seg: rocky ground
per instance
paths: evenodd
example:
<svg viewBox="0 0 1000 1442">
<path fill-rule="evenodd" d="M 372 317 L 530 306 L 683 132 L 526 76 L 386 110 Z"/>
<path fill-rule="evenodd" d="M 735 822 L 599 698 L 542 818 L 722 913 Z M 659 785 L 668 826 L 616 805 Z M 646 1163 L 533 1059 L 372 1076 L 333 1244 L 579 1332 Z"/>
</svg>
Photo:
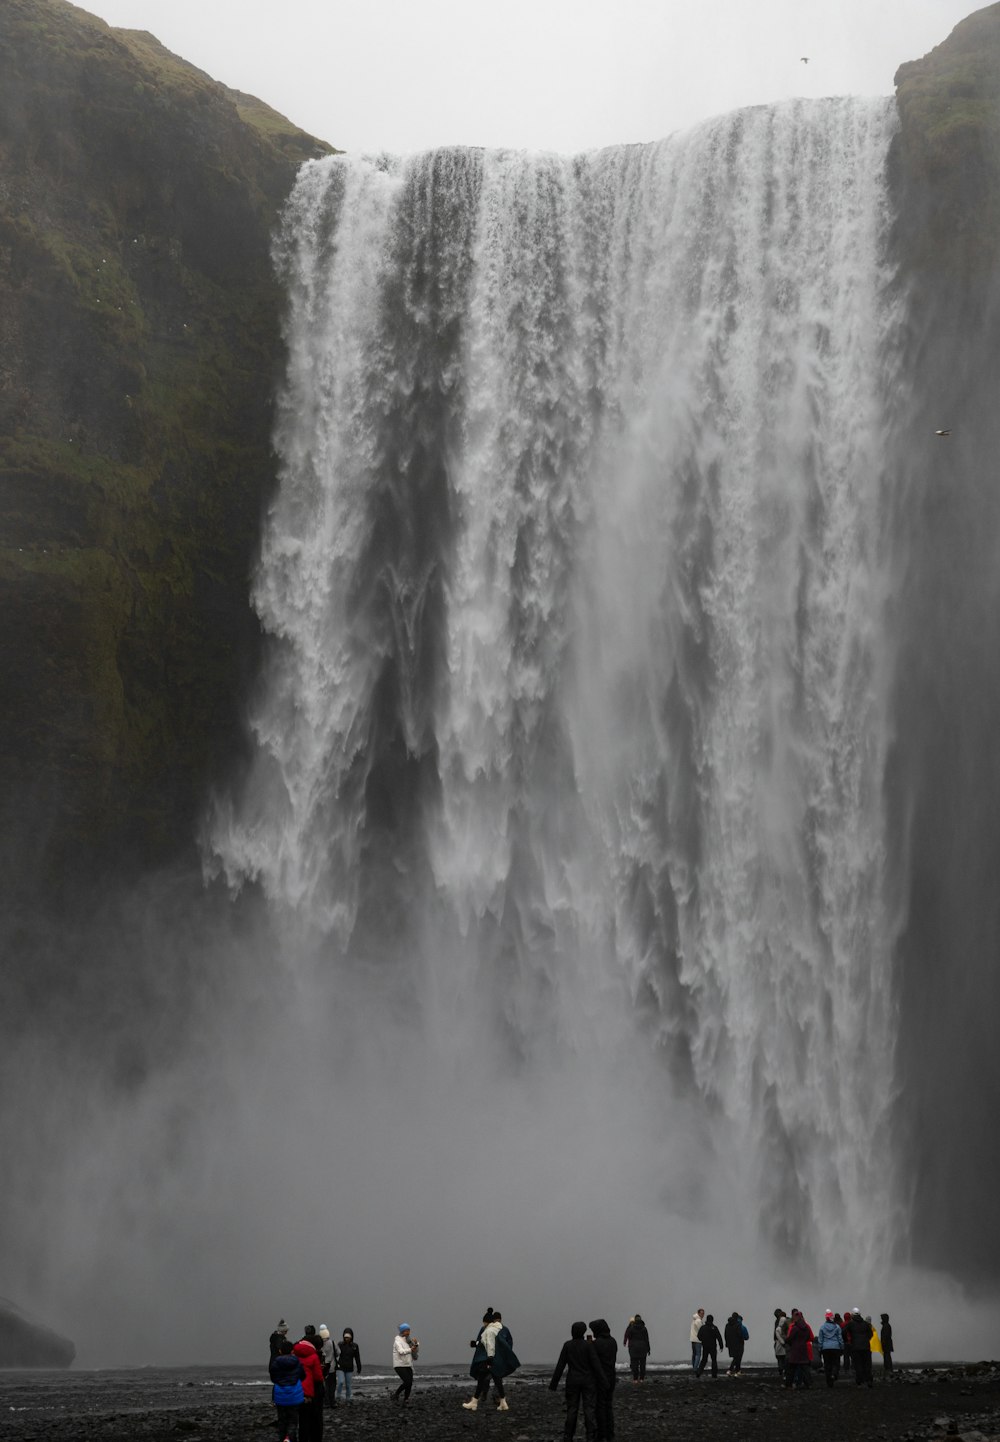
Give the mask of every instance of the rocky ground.
<svg viewBox="0 0 1000 1442">
<path fill-rule="evenodd" d="M 968 1369 L 899 1369 L 894 1380 L 863 1390 L 844 1380 L 830 1391 L 818 1375 L 810 1392 L 786 1392 L 771 1371 L 748 1369 L 740 1379 L 696 1380 L 686 1373 L 657 1374 L 640 1387 L 624 1380 L 615 1393 L 618 1442 L 654 1442 L 664 1438 L 709 1442 L 912 1442 L 926 1438 L 964 1438 L 966 1442 L 1000 1442 L 1000 1366 L 999 1362 Z M 267 1394 L 206 1400 L 203 1391 L 146 1396 L 141 1383 L 133 1395 L 102 1396 L 100 1385 L 85 1396 L 69 1374 L 62 1385 L 47 1373 L 44 1408 L 29 1405 L 39 1386 L 24 1373 L 0 1378 L 0 1442 L 135 1442 L 267 1442 L 276 1435 Z M 393 1405 L 384 1391 L 371 1393 L 325 1414 L 325 1442 L 472 1442 L 485 1437 L 510 1442 L 559 1442 L 563 1427 L 563 1395 L 550 1393 L 537 1369 L 510 1381 L 510 1412 L 499 1415 L 491 1405 L 472 1415 L 459 1405 L 468 1396 L 465 1386 L 418 1384 L 406 1408 Z"/>
</svg>

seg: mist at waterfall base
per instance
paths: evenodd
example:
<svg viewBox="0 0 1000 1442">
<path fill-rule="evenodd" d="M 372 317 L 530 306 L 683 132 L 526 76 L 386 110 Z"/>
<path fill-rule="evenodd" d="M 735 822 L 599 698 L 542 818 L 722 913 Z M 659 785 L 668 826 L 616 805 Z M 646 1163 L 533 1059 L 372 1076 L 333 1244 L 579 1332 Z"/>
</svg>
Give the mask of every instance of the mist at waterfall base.
<svg viewBox="0 0 1000 1442">
<path fill-rule="evenodd" d="M 253 592 L 270 647 L 250 713 L 253 760 L 207 804 L 204 878 L 179 872 L 102 903 L 72 937 L 36 922 L 11 940 L 32 965 L 14 973 L 3 1066 L 2 1147 L 16 1158 L 1 1201 L 5 1288 L 76 1339 L 81 1363 L 251 1360 L 278 1318 L 356 1329 L 366 1361 L 385 1366 L 395 1324 L 410 1321 L 428 1360 L 459 1359 L 485 1305 L 502 1307 L 523 1358 L 552 1358 L 574 1316 L 647 1317 L 656 1356 L 683 1358 L 693 1307 L 747 1316 L 752 1357 L 768 1358 L 772 1307 L 889 1309 L 903 1356 L 999 1350 L 996 1237 L 984 1226 L 969 1257 L 951 1241 L 955 1218 L 975 1223 L 998 1170 L 995 1139 L 976 1131 L 976 1185 L 963 1178 L 961 1114 L 934 1150 L 935 1078 L 997 1075 L 987 1036 L 963 1059 L 939 1056 L 917 990 L 940 964 L 915 927 L 917 832 L 930 727 L 901 702 L 917 684 L 900 662 L 918 643 L 898 603 L 924 556 L 915 518 L 911 390 L 905 368 L 909 308 L 892 266 L 886 160 L 895 122 L 891 102 L 825 101 L 743 111 L 662 143 L 573 158 L 456 150 L 400 161 L 331 159 L 304 167 L 276 247 L 289 298 L 288 365 L 276 441 L 282 471 Z M 939 1001 L 951 1044 L 964 1030 L 961 991 Z M 977 998 L 995 995 L 983 948 Z"/>
</svg>

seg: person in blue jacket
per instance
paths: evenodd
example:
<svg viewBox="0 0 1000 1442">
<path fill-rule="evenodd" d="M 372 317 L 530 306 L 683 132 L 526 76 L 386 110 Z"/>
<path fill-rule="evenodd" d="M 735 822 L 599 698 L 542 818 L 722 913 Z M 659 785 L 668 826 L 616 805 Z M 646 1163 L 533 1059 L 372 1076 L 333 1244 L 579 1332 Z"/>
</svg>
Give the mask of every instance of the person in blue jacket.
<svg viewBox="0 0 1000 1442">
<path fill-rule="evenodd" d="M 818 1330 L 816 1337 L 820 1350 L 827 1386 L 832 1387 L 839 1376 L 841 1359 L 844 1349 L 844 1341 L 841 1328 L 836 1322 L 833 1311 L 828 1309 L 825 1314 L 825 1320 Z"/>
<path fill-rule="evenodd" d="M 299 1431 L 299 1413 L 305 1399 L 302 1385 L 305 1378 L 305 1371 L 299 1359 L 293 1352 L 292 1343 L 286 1338 L 279 1343 L 278 1351 L 269 1363 L 269 1375 L 272 1382 L 272 1398 L 277 1414 L 278 1435 L 282 1442 L 297 1442 Z"/>
</svg>

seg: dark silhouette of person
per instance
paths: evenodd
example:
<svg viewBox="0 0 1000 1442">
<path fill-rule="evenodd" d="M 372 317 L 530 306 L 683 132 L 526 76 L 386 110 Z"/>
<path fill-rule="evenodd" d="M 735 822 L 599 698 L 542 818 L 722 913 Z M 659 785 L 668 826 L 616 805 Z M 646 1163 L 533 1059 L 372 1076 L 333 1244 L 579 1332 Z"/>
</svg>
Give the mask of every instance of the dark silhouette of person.
<svg viewBox="0 0 1000 1442">
<path fill-rule="evenodd" d="M 613 1410 L 614 1390 L 617 1383 L 616 1365 L 618 1346 L 616 1339 L 612 1336 L 608 1322 L 603 1317 L 589 1323 L 590 1331 L 593 1337 L 592 1347 L 599 1359 L 606 1384 L 606 1391 L 598 1390 L 595 1401 L 596 1421 L 596 1442 L 611 1442 L 615 1435 Z"/>
<path fill-rule="evenodd" d="M 645 1323 L 640 1314 L 636 1313 L 627 1327 L 624 1338 L 624 1342 L 629 1354 L 633 1382 L 641 1382 L 645 1380 L 647 1358 L 651 1350 L 649 1335 Z"/>
<path fill-rule="evenodd" d="M 730 1355 L 731 1360 L 728 1371 L 730 1375 L 739 1375 L 742 1367 L 742 1361 L 745 1345 L 744 1329 L 742 1316 L 735 1311 L 728 1319 L 724 1330 L 725 1346 Z"/>
<path fill-rule="evenodd" d="M 855 1309 L 850 1318 L 851 1347 L 856 1386 L 872 1386 L 871 1340 L 873 1329 L 870 1323 Z"/>
<path fill-rule="evenodd" d="M 582 1320 L 572 1323 L 570 1340 L 564 1343 L 549 1385 L 551 1391 L 556 1391 L 564 1370 L 566 1374 L 565 1396 L 566 1406 L 564 1442 L 573 1442 L 579 1412 L 582 1404 L 587 1442 L 596 1442 L 596 1399 L 598 1391 L 607 1388 L 599 1356 L 592 1343 L 585 1340 L 587 1325 Z"/>
<path fill-rule="evenodd" d="M 893 1334 L 889 1314 L 885 1313 L 879 1315 L 882 1325 L 880 1335 L 880 1339 L 883 1355 L 884 1373 L 891 1373 L 893 1369 L 892 1354 L 894 1349 Z"/>
<path fill-rule="evenodd" d="M 714 1322 L 714 1314 L 707 1314 L 704 1324 L 699 1328 L 698 1339 L 702 1346 L 702 1353 L 700 1362 L 695 1375 L 700 1378 L 707 1366 L 711 1361 L 711 1375 L 716 1378 L 718 1374 L 718 1349 L 723 1346 L 723 1338 Z"/>
</svg>

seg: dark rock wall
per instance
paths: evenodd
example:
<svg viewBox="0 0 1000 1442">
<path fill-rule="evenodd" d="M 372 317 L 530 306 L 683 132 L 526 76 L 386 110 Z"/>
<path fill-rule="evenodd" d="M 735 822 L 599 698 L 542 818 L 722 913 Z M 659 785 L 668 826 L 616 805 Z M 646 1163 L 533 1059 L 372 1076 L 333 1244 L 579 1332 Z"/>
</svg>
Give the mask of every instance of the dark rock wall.
<svg viewBox="0 0 1000 1442">
<path fill-rule="evenodd" d="M 902 66 L 896 76 L 901 129 L 892 159 L 898 211 L 896 243 L 908 296 L 907 393 L 902 408 L 898 514 L 889 519 L 910 561 L 895 598 L 901 642 L 891 794 L 895 819 L 894 861 L 905 924 L 898 950 L 900 1013 L 898 1122 L 902 1176 L 913 1202 L 909 1224 L 899 1232 L 902 1249 L 922 1264 L 939 1265 L 993 1288 L 1000 1273 L 1000 1237 L 990 1215 L 1000 1167 L 996 1104 L 1000 1096 L 1000 1052 L 994 1036 L 1000 1003 L 1000 10 L 998 4 L 974 13 L 926 58 Z"/>
<path fill-rule="evenodd" d="M 256 625 L 247 599 L 263 501 L 272 483 L 271 395 L 281 359 L 280 298 L 268 256 L 272 226 L 303 157 L 328 150 L 256 100 L 228 91 L 139 32 L 116 31 L 63 0 L 5 0 L 0 10 L 0 608 L 0 862 L 8 876 L 50 883 L 84 879 L 105 865 L 158 863 L 189 845 L 209 780 L 240 747 L 239 703 L 254 662 Z"/>
</svg>

